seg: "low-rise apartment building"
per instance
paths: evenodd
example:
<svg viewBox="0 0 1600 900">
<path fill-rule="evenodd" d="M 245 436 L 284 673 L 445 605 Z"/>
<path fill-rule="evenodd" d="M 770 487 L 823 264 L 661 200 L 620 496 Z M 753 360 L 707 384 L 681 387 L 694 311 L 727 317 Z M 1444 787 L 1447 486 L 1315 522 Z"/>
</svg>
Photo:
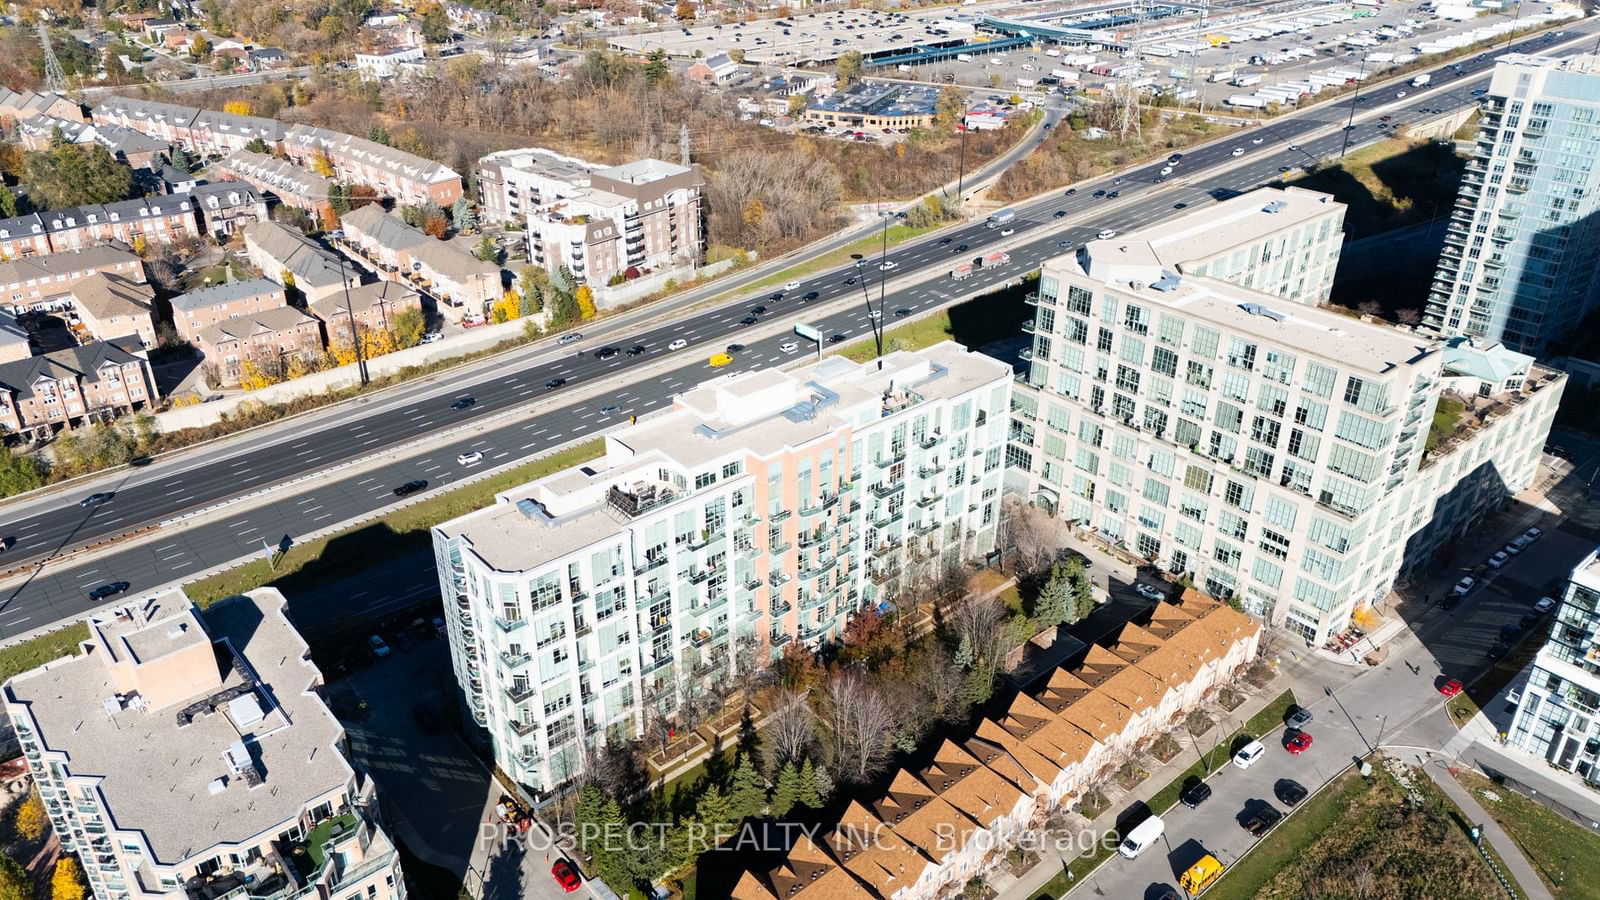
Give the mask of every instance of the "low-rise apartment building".
<svg viewBox="0 0 1600 900">
<path fill-rule="evenodd" d="M 102 900 L 182 900 L 186 898 L 332 896 L 403 900 L 405 893 L 398 852 L 382 827 L 374 782 L 347 762 L 344 729 L 317 694 L 323 680 L 304 642 L 287 619 L 285 599 L 276 590 L 264 589 L 223 601 L 201 612 L 177 589 L 91 616 L 82 652 L 11 678 L 4 685 L 4 705 L 62 849 L 77 854 L 91 891 Z"/>
<path fill-rule="evenodd" d="M 137 339 L 144 349 L 153 348 L 157 342 L 155 330 L 155 291 L 150 285 L 115 274 L 95 273 L 75 284 L 70 292 L 72 315 L 92 339 L 106 340 L 131 336 Z"/>
<path fill-rule="evenodd" d="M 213 239 L 222 242 L 254 223 L 268 220 L 269 210 L 262 192 L 251 184 L 243 181 L 221 181 L 196 184 L 188 192 L 200 217 L 203 231 Z"/>
<path fill-rule="evenodd" d="M 1237 596 L 1244 608 L 1318 646 L 1349 623 L 1356 608 L 1384 605 L 1398 576 L 1422 561 L 1406 557 L 1408 542 L 1426 526 L 1451 534 L 1471 520 L 1456 517 L 1528 485 L 1561 390 L 1562 376 L 1537 370 L 1500 410 L 1528 405 L 1525 413 L 1484 418 L 1462 457 L 1494 475 L 1461 490 L 1471 499 L 1453 500 L 1464 472 L 1427 442 L 1446 371 L 1446 349 L 1431 337 L 1321 310 L 1204 275 L 1186 273 L 1146 243 L 1123 239 L 1091 242 L 1074 254 L 1046 262 L 1042 271 L 1026 387 L 1018 388 L 1010 453 L 1014 489 L 1086 531 L 1174 573 L 1187 573 L 1212 596 Z M 1228 277 L 1252 277 L 1218 250 L 1206 270 L 1226 259 Z M 1314 257 L 1324 255 L 1319 238 L 1296 246 Z M 1291 295 L 1311 283 L 1268 281 Z M 1321 234 L 1323 217 L 1302 226 L 1310 234 Z"/>
<path fill-rule="evenodd" d="M 377 142 L 309 125 L 293 125 L 283 135 L 283 149 L 299 166 L 312 167 L 320 157 L 325 157 L 335 172 L 336 180 L 367 185 L 402 204 L 419 205 L 430 201 L 442 207 L 448 207 L 464 194 L 460 175 L 442 164 Z"/>
<path fill-rule="evenodd" d="M 984 873 L 1029 830 L 1041 826 L 1052 812 L 1070 806 L 1158 736 L 1172 729 L 1256 657 L 1261 627 L 1232 608 L 1190 590 L 1176 603 L 1158 603 L 1141 623 L 1128 622 L 1108 645 L 1092 645 L 1088 658 L 1073 672 L 1057 668 L 1036 692 L 1019 694 L 1002 716 L 982 720 L 974 736 L 962 743 L 947 739 L 921 769 L 899 771 L 876 801 L 852 800 L 836 826 L 815 832 L 804 830 L 782 864 L 764 873 L 746 872 L 733 892 L 735 900 L 801 900 L 847 897 L 918 900 L 956 895 L 971 878 Z"/>
<path fill-rule="evenodd" d="M 524 222 L 530 213 L 556 201 L 579 193 L 588 187 L 590 174 L 595 167 L 583 160 L 539 148 L 522 148 L 496 152 L 480 158 L 477 165 L 477 185 L 480 213 L 485 219 L 503 223 Z"/>
<path fill-rule="evenodd" d="M 0 304 L 21 312 L 58 305 L 78 282 L 97 273 L 113 274 L 129 280 L 143 282 L 145 278 L 142 260 L 124 245 L 116 242 L 49 255 L 15 258 L 0 263 Z"/>
<path fill-rule="evenodd" d="M 201 330 L 231 318 L 252 314 L 288 305 L 283 286 L 269 278 L 256 278 L 210 286 L 173 297 L 170 301 L 174 326 L 179 338 L 192 344 L 197 343 Z"/>
<path fill-rule="evenodd" d="M 888 354 L 880 367 L 835 357 L 789 372 L 771 369 L 716 378 L 674 398 L 672 405 L 607 435 L 604 458 L 499 494 L 495 505 L 436 527 L 433 534 L 454 666 L 465 709 L 487 732 L 498 766 L 534 790 L 546 791 L 575 775 L 585 757 L 576 745 L 602 743 L 610 732 L 639 736 L 649 716 L 674 714 L 686 686 L 767 664 L 792 640 L 812 647 L 839 636 L 852 614 L 864 607 L 905 600 L 934 569 L 993 550 L 1002 476 L 1002 452 L 1012 379 L 1007 365 L 948 342 L 917 352 Z"/>
<path fill-rule="evenodd" d="M 100 421 L 149 407 L 157 397 L 154 380 L 138 338 L 128 337 L 91 343 L 0 364 L 0 432 L 29 438 L 87 422 Z"/>
<path fill-rule="evenodd" d="M 330 195 L 335 186 L 333 180 L 284 160 L 248 150 L 239 150 L 232 153 L 211 168 L 220 175 L 247 183 L 258 190 L 276 196 L 281 203 L 308 211 L 320 225 L 335 221 Z"/>
<path fill-rule="evenodd" d="M 1561 593 L 1548 637 L 1523 675 L 1518 676 L 1510 696 L 1517 707 L 1506 743 L 1552 765 L 1579 775 L 1593 786 L 1600 786 L 1600 550 L 1591 552 L 1574 567 Z"/>
<path fill-rule="evenodd" d="M 345 264 L 342 257 L 294 230 L 272 221 L 250 225 L 243 231 L 248 260 L 267 278 L 300 292 L 307 305 L 360 283 L 359 270 Z"/>
<path fill-rule="evenodd" d="M 201 236 L 191 197 L 179 195 L 128 200 L 105 204 L 55 210 L 0 220 L 0 255 L 11 258 L 28 257 L 89 248 L 117 240 L 130 247 L 142 240 L 148 244 L 165 244 Z"/>
<path fill-rule="evenodd" d="M 309 311 L 324 323 L 324 330 L 328 342 L 350 345 L 351 339 L 350 317 L 353 313 L 357 328 L 375 332 L 392 330 L 397 316 L 408 310 L 422 311 L 421 297 L 418 293 L 394 281 L 381 280 L 350 289 L 348 295 L 340 294 L 328 296 L 312 304 Z"/>
<path fill-rule="evenodd" d="M 424 50 L 420 47 L 399 47 L 371 53 L 355 53 L 355 63 L 358 74 L 364 80 L 381 80 L 393 78 L 402 73 L 407 63 L 420 63 L 424 57 Z"/>
<path fill-rule="evenodd" d="M 321 353 L 323 347 L 320 321 L 294 306 L 281 306 L 229 318 L 199 330 L 195 343 L 212 372 L 224 383 L 235 383 L 242 377 L 246 361 L 251 363 L 258 372 L 281 377 L 288 372 L 295 358 L 309 360 Z"/>
</svg>

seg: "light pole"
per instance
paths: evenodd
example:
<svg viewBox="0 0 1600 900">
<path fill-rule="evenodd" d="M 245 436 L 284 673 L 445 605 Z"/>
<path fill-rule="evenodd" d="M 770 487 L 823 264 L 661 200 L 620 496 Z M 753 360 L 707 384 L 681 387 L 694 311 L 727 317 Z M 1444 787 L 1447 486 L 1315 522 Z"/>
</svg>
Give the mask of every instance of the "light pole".
<svg viewBox="0 0 1600 900">
<path fill-rule="evenodd" d="M 1359 72 L 1356 82 L 1356 87 L 1351 100 L 1347 124 L 1344 130 L 1340 156 L 1341 160 L 1345 155 L 1348 148 L 1351 131 L 1353 127 L 1353 118 L 1360 95 L 1367 55 L 1365 52 L 1361 60 Z"/>
<path fill-rule="evenodd" d="M 868 323 L 874 337 L 878 357 L 877 365 L 881 370 L 883 349 L 882 338 L 878 328 L 878 320 L 874 318 L 866 281 L 866 261 L 862 254 L 850 254 L 858 271 L 858 280 L 862 290 L 864 301 L 868 316 Z"/>
<path fill-rule="evenodd" d="M 959 207 L 962 203 L 964 184 L 964 159 L 965 139 L 967 132 L 967 128 L 964 123 L 958 123 L 956 127 L 960 135 L 959 146 L 958 184 L 956 200 Z"/>
<path fill-rule="evenodd" d="M 336 252 L 341 274 L 341 282 L 353 346 L 361 385 L 366 386 L 369 382 L 368 370 L 361 348 L 357 326 L 354 318 L 348 282 L 345 272 L 345 262 L 342 252 Z M 336 242 L 344 239 L 344 233 L 341 229 L 328 232 L 328 236 Z"/>
</svg>

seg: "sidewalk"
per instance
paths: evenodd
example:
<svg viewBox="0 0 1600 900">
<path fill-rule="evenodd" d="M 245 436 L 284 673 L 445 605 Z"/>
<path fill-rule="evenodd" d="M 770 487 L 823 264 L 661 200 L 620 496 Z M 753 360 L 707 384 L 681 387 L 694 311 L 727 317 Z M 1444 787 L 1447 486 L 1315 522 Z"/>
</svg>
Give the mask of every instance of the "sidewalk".
<svg viewBox="0 0 1600 900">
<path fill-rule="evenodd" d="M 1080 827 L 1096 835 L 1115 830 L 1118 816 L 1136 801 L 1148 803 L 1153 796 L 1164 789 L 1195 763 L 1193 747 L 1180 739 L 1185 745 L 1183 751 L 1164 764 L 1157 762 L 1145 779 L 1131 791 L 1124 791 L 1113 781 L 1103 790 L 1109 802 L 1106 811 Z M 989 884 L 996 892 L 996 900 L 1028 900 L 1062 871 L 1062 860 L 1047 849 L 1040 863 L 1018 878 L 1003 868 L 988 877 Z M 1281 671 L 1273 680 L 1253 694 L 1234 711 L 1220 715 L 1210 731 L 1199 740 L 1201 745 L 1223 741 L 1290 687 L 1290 678 Z M 1073 888 L 1091 880 L 1092 876 L 1073 886 Z M 1151 810 L 1158 816 L 1165 810 Z"/>
<path fill-rule="evenodd" d="M 1481 806 L 1468 790 L 1462 787 L 1442 761 L 1435 759 L 1422 767 L 1436 784 L 1473 824 L 1481 826 L 1483 835 L 1506 865 L 1510 877 L 1514 879 L 1528 900 L 1553 900 L 1552 896 L 1516 843 Z"/>
</svg>

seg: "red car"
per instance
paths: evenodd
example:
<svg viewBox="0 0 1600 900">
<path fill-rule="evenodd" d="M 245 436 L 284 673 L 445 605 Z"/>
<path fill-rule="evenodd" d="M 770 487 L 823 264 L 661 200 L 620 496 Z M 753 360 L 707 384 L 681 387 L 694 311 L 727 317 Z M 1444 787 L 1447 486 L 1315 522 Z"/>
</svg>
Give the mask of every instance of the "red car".
<svg viewBox="0 0 1600 900">
<path fill-rule="evenodd" d="M 1438 688 L 1439 692 L 1446 697 L 1454 697 L 1464 689 L 1462 684 L 1459 680 L 1451 679 Z"/>
<path fill-rule="evenodd" d="M 565 892 L 570 893 L 577 891 L 581 884 L 581 878 L 571 864 L 566 859 L 558 859 L 552 867 L 552 875 Z"/>
<path fill-rule="evenodd" d="M 1314 739 L 1307 733 L 1302 731 L 1296 732 L 1289 737 L 1285 744 L 1286 749 L 1293 755 L 1299 755 L 1311 747 Z"/>
</svg>

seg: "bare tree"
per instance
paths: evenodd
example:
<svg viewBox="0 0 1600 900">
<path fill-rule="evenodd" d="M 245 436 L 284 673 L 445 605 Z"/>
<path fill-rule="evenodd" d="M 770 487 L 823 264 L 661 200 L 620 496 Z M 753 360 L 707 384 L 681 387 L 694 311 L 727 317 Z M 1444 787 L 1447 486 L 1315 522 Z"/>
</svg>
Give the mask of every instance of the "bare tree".
<svg viewBox="0 0 1600 900">
<path fill-rule="evenodd" d="M 1002 505 L 999 532 L 996 545 L 1010 554 L 1013 574 L 1028 575 L 1041 571 L 1054 560 L 1056 553 L 1055 525 L 1044 511 L 1014 496 L 1006 499 Z"/>
<path fill-rule="evenodd" d="M 781 689 L 775 692 L 764 730 L 771 764 L 775 770 L 790 762 L 798 763 L 815 739 L 815 715 L 809 703 L 808 692 Z"/>
<path fill-rule="evenodd" d="M 831 735 L 833 764 L 843 779 L 863 784 L 877 773 L 892 753 L 892 739 L 895 721 L 891 707 L 882 694 L 865 676 L 853 671 L 835 673 L 826 686 L 826 720 Z"/>
</svg>

